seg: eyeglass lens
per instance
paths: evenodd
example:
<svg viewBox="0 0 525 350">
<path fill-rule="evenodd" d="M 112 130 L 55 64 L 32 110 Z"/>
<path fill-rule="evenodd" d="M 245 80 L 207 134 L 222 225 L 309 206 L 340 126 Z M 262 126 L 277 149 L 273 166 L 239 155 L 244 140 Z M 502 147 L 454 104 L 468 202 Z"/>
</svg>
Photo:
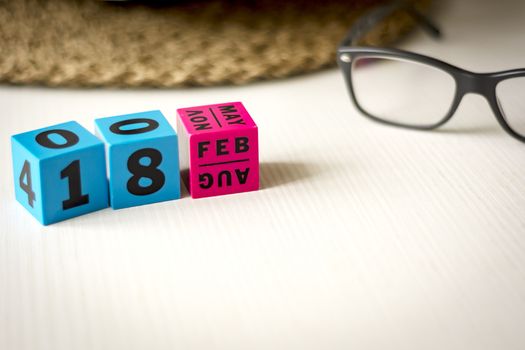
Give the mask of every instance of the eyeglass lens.
<svg viewBox="0 0 525 350">
<path fill-rule="evenodd" d="M 412 61 L 386 57 L 377 57 L 359 57 L 354 59 L 351 73 L 352 87 L 357 104 L 366 112 L 375 117 L 386 121 L 409 126 L 425 127 L 436 125 L 446 117 L 452 105 L 456 89 L 456 84 L 454 79 L 450 74 L 431 66 Z"/>
<path fill-rule="evenodd" d="M 517 77 L 504 80 L 498 83 L 496 90 L 496 94 L 498 101 L 499 107 L 502 112 L 504 118 L 510 128 L 518 134 L 525 137 L 525 77 Z"/>
</svg>

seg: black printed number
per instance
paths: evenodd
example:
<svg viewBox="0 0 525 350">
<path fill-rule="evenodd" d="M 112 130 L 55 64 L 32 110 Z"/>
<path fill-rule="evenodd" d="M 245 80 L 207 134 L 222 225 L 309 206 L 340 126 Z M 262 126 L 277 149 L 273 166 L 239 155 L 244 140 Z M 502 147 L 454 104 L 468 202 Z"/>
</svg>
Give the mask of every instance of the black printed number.
<svg viewBox="0 0 525 350">
<path fill-rule="evenodd" d="M 84 205 L 89 203 L 89 195 L 82 195 L 81 185 L 80 170 L 80 160 L 75 160 L 62 170 L 60 174 L 62 179 L 68 178 L 69 198 L 63 201 L 62 204 L 63 210 L 65 210 Z"/>
<path fill-rule="evenodd" d="M 159 127 L 159 123 L 155 120 L 147 118 L 136 118 L 134 119 L 130 119 L 121 121 L 115 123 L 110 126 L 110 131 L 116 134 L 123 135 L 131 135 L 145 133 L 156 129 Z M 129 127 L 137 124 L 139 125 L 146 124 L 145 126 L 140 127 L 133 129 L 134 128 L 125 129 L 122 127 Z"/>
<path fill-rule="evenodd" d="M 135 151 L 128 159 L 127 166 L 129 170 L 133 175 L 127 183 L 127 190 L 132 194 L 141 196 L 144 195 L 148 195 L 156 192 L 162 188 L 165 182 L 165 176 L 163 172 L 158 169 L 158 167 L 162 161 L 162 154 L 158 150 L 151 148 L 146 148 Z M 139 182 L 141 178 L 146 178 L 151 180 L 148 186 L 142 186 Z M 140 160 L 144 158 L 149 158 L 149 165 L 141 165 Z"/>
<path fill-rule="evenodd" d="M 28 204 L 32 207 L 35 200 L 35 194 L 33 190 L 32 189 L 32 185 L 31 170 L 30 163 L 26 160 L 24 163 L 22 170 L 19 177 L 19 185 L 22 190 L 27 193 L 28 197 Z"/>
<path fill-rule="evenodd" d="M 44 147 L 52 149 L 61 149 L 71 147 L 75 145 L 79 142 L 79 137 L 73 132 L 69 130 L 61 129 L 53 129 L 51 130 L 45 131 L 38 134 L 35 139 L 37 143 Z M 48 137 L 51 135 L 57 135 L 61 137 L 64 141 L 63 143 L 57 143 Z"/>
</svg>

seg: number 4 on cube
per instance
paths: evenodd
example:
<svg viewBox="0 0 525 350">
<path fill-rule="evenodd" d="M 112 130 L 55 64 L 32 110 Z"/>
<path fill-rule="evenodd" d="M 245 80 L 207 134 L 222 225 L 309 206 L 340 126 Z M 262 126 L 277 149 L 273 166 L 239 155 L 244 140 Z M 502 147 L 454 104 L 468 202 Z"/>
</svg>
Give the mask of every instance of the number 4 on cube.
<svg viewBox="0 0 525 350">
<path fill-rule="evenodd" d="M 12 136 L 13 167 L 15 183 L 15 195 L 17 200 L 34 216 L 42 223 L 46 225 L 108 207 L 108 191 L 105 170 L 104 148 L 102 143 L 94 136 L 76 122 L 69 122 Z"/>
</svg>

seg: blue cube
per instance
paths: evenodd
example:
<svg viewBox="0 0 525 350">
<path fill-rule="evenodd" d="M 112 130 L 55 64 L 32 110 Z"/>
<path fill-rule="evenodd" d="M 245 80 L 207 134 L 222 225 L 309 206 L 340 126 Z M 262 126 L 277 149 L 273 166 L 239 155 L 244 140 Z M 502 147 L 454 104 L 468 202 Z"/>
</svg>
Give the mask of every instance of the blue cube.
<svg viewBox="0 0 525 350">
<path fill-rule="evenodd" d="M 46 225 L 74 217 L 108 207 L 108 185 L 105 170 L 104 144 L 75 121 L 65 123 L 56 125 L 12 136 L 12 152 L 16 199 L 36 218 L 43 224 Z"/>
<path fill-rule="evenodd" d="M 180 198 L 180 180 L 177 135 L 166 119 L 160 111 L 150 111 L 140 113 L 95 119 L 95 134 L 105 142 L 108 165 L 110 204 L 113 208 L 117 209 L 176 199 Z"/>
</svg>

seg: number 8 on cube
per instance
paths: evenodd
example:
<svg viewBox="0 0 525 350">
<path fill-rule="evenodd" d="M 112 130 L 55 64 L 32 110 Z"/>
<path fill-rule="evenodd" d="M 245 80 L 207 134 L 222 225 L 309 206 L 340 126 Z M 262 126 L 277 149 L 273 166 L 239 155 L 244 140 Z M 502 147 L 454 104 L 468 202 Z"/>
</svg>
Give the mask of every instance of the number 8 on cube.
<svg viewBox="0 0 525 350">
<path fill-rule="evenodd" d="M 97 119 L 95 123 L 96 135 L 103 139 L 106 145 L 107 163 L 109 178 L 110 205 L 115 209 L 147 204 L 180 198 L 180 182 L 177 135 L 159 110 Z"/>
<path fill-rule="evenodd" d="M 14 173 L 16 199 L 36 218 L 43 224 L 46 225 L 108 207 L 108 188 L 105 170 L 104 148 L 103 143 L 76 122 L 69 122 L 12 136 L 13 169 Z"/>
</svg>

